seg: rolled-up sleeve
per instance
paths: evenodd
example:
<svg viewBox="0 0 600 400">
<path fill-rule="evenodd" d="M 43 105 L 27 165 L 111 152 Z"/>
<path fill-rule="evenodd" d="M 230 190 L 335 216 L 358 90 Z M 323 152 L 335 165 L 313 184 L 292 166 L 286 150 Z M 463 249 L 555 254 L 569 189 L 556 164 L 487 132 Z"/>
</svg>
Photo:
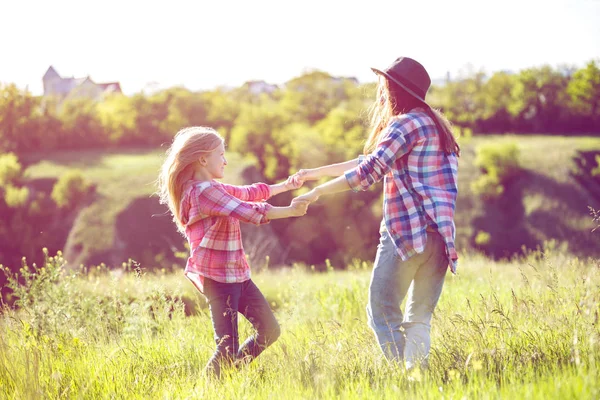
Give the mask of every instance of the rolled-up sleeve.
<svg viewBox="0 0 600 400">
<path fill-rule="evenodd" d="M 240 186 L 232 185 L 221 183 L 220 184 L 228 193 L 241 200 L 248 201 L 264 201 L 268 200 L 271 196 L 271 191 L 270 186 L 264 183 L 261 182 L 250 185 Z"/>
<path fill-rule="evenodd" d="M 264 202 L 258 202 L 252 205 L 255 210 L 256 211 L 262 215 L 262 219 L 260 220 L 259 224 L 265 224 L 270 222 L 266 215 L 269 210 L 273 207 L 271 204 Z"/>
<path fill-rule="evenodd" d="M 390 170 L 393 166 L 395 161 L 411 150 L 414 142 L 413 136 L 415 136 L 419 126 L 414 120 L 406 118 L 401 118 L 391 122 L 382 134 L 382 139 L 372 153 L 366 156 L 358 166 L 345 172 L 346 180 L 353 191 L 363 191 L 382 179 Z"/>
<path fill-rule="evenodd" d="M 212 216 L 229 217 L 233 217 L 243 222 L 259 225 L 270 222 L 265 215 L 272 206 L 267 203 L 251 203 L 242 201 L 229 193 L 223 188 L 210 186 L 193 198 L 194 204 L 202 214 Z"/>
</svg>

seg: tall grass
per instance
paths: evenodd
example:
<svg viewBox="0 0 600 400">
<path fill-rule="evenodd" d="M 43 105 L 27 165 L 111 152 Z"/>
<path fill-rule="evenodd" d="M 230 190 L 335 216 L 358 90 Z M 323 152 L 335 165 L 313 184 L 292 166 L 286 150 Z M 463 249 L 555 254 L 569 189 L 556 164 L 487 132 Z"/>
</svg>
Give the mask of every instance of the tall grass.
<svg viewBox="0 0 600 400">
<path fill-rule="evenodd" d="M 458 276 L 449 276 L 433 321 L 431 369 L 407 374 L 401 366 L 385 362 L 366 323 L 365 308 L 371 263 L 354 262 L 346 271 L 329 270 L 318 274 L 300 266 L 257 274 L 254 279 L 273 306 L 283 331 L 281 338 L 257 360 L 241 371 L 227 371 L 221 382 L 207 381 L 201 372 L 214 347 L 211 324 L 206 305 L 179 273 L 144 273 L 131 262 L 118 272 L 98 268 L 85 271 L 64 270 L 62 255 L 46 256 L 46 264 L 38 268 L 24 266 L 20 283 L 11 280 L 16 304 L 4 311 L 0 325 L 0 394 L 5 398 L 153 398 L 284 399 L 509 398 L 598 398 L 600 394 L 600 331 L 598 323 L 600 307 L 600 262 L 570 258 L 548 248 L 544 254 L 536 252 L 512 261 L 494 262 L 477 255 L 463 256 Z M 241 335 L 250 333 L 250 325 L 242 320 Z"/>
</svg>

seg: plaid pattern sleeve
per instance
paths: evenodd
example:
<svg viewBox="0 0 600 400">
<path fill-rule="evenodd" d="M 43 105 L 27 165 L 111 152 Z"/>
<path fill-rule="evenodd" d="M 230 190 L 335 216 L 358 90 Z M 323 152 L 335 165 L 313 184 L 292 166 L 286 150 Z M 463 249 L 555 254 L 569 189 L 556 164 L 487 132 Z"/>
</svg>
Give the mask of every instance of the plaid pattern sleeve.
<svg viewBox="0 0 600 400">
<path fill-rule="evenodd" d="M 204 215 L 220 217 L 232 217 L 243 222 L 259 225 L 267 222 L 266 213 L 271 206 L 266 203 L 256 203 L 252 204 L 241 200 L 228 192 L 221 184 L 212 184 L 205 189 L 192 195 L 191 201 L 192 201 L 191 207 Z"/>
<path fill-rule="evenodd" d="M 238 186 L 221 183 L 221 185 L 225 190 L 226 192 L 239 199 L 245 201 L 251 201 L 255 202 L 260 201 L 266 201 L 271 197 L 271 193 L 270 186 L 264 183 L 257 183 L 250 185 L 242 186 Z"/>
<path fill-rule="evenodd" d="M 419 128 L 421 121 L 412 119 L 401 118 L 392 121 L 381 135 L 382 139 L 375 150 L 369 155 L 365 157 L 362 161 L 356 168 L 346 171 L 345 175 L 349 185 L 354 191 L 364 191 L 374 184 L 380 181 L 394 166 L 395 161 L 411 150 L 414 140 L 414 131 Z"/>
<path fill-rule="evenodd" d="M 440 147 L 439 134 L 434 121 L 424 109 L 416 109 L 409 113 L 393 119 L 382 134 L 382 138 L 374 152 L 369 155 L 355 168 L 344 173 L 349 185 L 355 191 L 367 189 L 376 182 L 384 178 L 384 198 L 383 211 L 385 226 L 393 240 L 400 258 L 405 260 L 414 255 L 423 252 L 427 241 L 427 227 L 436 230 L 444 239 L 451 272 L 456 272 L 458 258 L 455 247 L 455 233 L 454 216 L 457 193 L 457 184 L 458 162 L 455 154 L 445 154 Z"/>
</svg>

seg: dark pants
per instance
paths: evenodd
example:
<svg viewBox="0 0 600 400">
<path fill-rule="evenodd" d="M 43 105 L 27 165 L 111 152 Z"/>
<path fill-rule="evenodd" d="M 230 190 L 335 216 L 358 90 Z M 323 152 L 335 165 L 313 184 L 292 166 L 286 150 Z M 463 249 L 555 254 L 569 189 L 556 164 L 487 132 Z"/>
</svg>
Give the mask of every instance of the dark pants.
<svg viewBox="0 0 600 400">
<path fill-rule="evenodd" d="M 221 283 L 205 278 L 204 283 L 204 294 L 208 301 L 215 335 L 216 349 L 208 364 L 206 369 L 212 369 L 215 375 L 220 376 L 221 366 L 235 361 L 250 362 L 279 337 L 280 333 L 280 327 L 268 303 L 256 285 L 250 280 L 240 283 Z M 252 324 L 256 332 L 245 341 L 240 348 L 238 333 L 238 312 L 245 316 Z"/>
</svg>

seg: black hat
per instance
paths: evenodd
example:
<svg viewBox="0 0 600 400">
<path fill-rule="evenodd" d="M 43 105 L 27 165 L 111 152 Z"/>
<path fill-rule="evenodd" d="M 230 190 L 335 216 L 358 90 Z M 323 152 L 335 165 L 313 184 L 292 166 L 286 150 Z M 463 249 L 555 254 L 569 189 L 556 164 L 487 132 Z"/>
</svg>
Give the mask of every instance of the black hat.
<svg viewBox="0 0 600 400">
<path fill-rule="evenodd" d="M 371 68 L 374 72 L 383 75 L 401 87 L 411 95 L 425 103 L 425 97 L 431 83 L 429 75 L 423 66 L 418 62 L 413 59 L 406 57 L 399 57 L 387 68 L 382 70 Z"/>
</svg>

